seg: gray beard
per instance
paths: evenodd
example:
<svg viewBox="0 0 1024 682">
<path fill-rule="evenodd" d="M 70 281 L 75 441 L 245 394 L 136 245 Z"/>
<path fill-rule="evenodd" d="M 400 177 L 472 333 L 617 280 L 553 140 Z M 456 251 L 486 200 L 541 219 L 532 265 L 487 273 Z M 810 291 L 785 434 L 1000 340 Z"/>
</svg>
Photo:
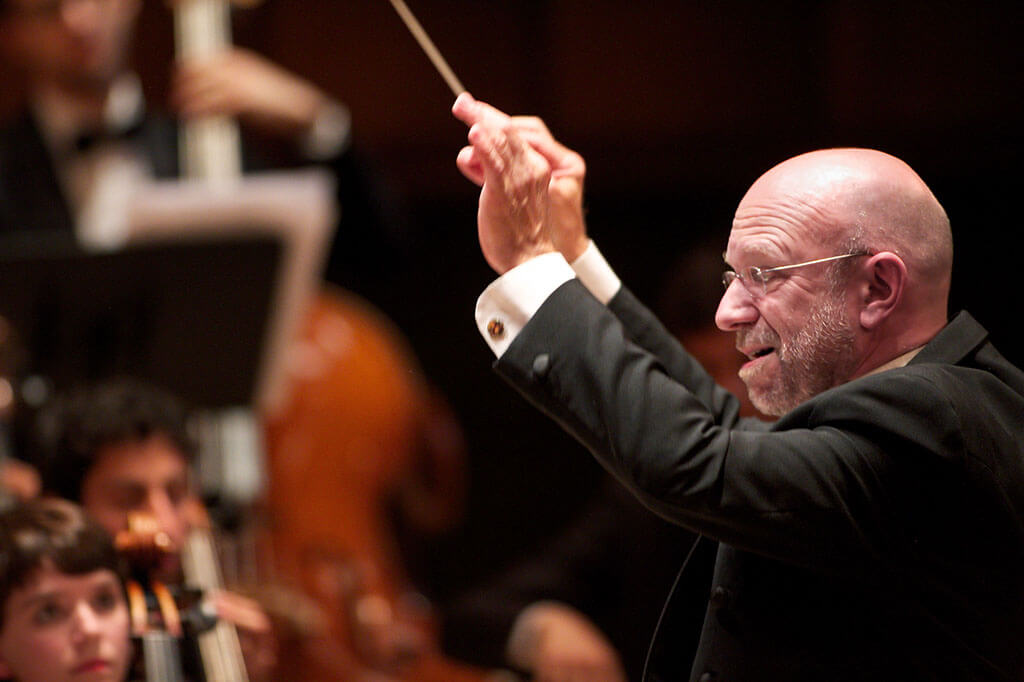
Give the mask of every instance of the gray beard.
<svg viewBox="0 0 1024 682">
<path fill-rule="evenodd" d="M 854 334 L 844 316 L 844 297 L 830 295 L 823 298 L 812 310 L 808 321 L 789 342 L 777 349 L 781 378 L 764 393 L 750 396 L 755 406 L 767 415 L 782 416 L 810 398 L 845 381 L 850 375 L 855 362 L 853 350 Z"/>
</svg>

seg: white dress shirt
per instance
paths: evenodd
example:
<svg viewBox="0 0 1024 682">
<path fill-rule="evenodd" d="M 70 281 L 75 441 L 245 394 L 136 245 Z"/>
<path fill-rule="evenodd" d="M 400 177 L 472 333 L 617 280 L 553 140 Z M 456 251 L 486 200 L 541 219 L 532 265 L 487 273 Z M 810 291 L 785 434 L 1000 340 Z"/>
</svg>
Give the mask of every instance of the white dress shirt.
<svg viewBox="0 0 1024 682">
<path fill-rule="evenodd" d="M 84 132 L 99 128 L 108 132 L 125 130 L 142 120 L 145 108 L 142 90 L 137 75 L 129 73 L 118 78 L 111 89 L 100 121 L 90 120 L 94 117 L 74 101 L 56 90 L 44 89 L 35 94 L 31 105 L 43 138 L 50 152 L 56 171 L 75 220 L 75 233 L 80 243 L 97 248 L 114 248 L 121 245 L 127 236 L 128 206 L 139 185 L 152 178 L 152 171 L 142 151 L 126 140 L 113 137 L 101 140 L 87 150 L 77 149 L 76 139 Z"/>
<path fill-rule="evenodd" d="M 621 288 L 621 282 L 594 243 L 590 241 L 585 252 L 570 265 L 559 253 L 548 253 L 532 259 L 510 270 L 491 283 L 478 298 L 475 315 L 478 329 L 496 356 L 500 357 L 548 297 L 562 284 L 575 277 L 603 304 L 607 304 Z"/>
</svg>

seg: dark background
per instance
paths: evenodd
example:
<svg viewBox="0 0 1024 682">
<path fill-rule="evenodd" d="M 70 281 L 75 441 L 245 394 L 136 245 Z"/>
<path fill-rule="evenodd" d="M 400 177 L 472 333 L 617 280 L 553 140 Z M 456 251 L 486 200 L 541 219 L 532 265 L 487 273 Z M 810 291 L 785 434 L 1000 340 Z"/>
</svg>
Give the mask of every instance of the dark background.
<svg viewBox="0 0 1024 682">
<path fill-rule="evenodd" d="M 657 306 L 672 265 L 688 242 L 711 235 L 724 245 L 734 207 L 748 185 L 767 168 L 794 154 L 830 145 L 879 147 L 908 161 L 931 186 L 951 216 L 956 244 L 953 308 L 966 307 L 992 331 L 1004 354 L 1021 362 L 1024 350 L 1015 333 L 1022 289 L 1020 213 L 1024 51 L 1024 3 L 916 1 L 713 2 L 578 0 L 410 0 L 413 9 L 470 92 L 510 112 L 540 114 L 559 139 L 581 152 L 588 162 L 588 211 L 590 231 L 631 289 Z M 256 8 L 235 13 L 236 39 L 315 81 L 351 107 L 357 141 L 411 217 L 406 239 L 417 259 L 399 269 L 380 264 L 388 282 L 360 291 L 393 317 L 410 339 L 429 378 L 447 395 L 465 429 L 470 448 L 470 512 L 460 529 L 433 546 L 419 569 L 439 597 L 481 577 L 551 532 L 591 492 L 600 473 L 584 451 L 530 409 L 489 370 L 491 354 L 475 330 L 472 313 L 476 297 L 492 277 L 475 242 L 476 189 L 459 175 L 453 163 L 466 131 L 449 113 L 453 97 L 385 0 L 267 0 Z M 164 100 L 173 42 L 166 4 L 150 0 L 143 11 L 136 60 L 149 98 Z M 5 86 L 0 108 L 17 102 L 17 84 L 1 73 Z"/>
</svg>

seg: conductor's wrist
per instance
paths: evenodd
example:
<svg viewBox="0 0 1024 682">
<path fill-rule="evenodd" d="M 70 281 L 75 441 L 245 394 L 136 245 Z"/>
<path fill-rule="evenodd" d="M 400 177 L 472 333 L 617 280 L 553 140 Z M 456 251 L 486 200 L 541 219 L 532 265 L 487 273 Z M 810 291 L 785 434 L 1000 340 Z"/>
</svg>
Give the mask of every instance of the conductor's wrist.
<svg viewBox="0 0 1024 682">
<path fill-rule="evenodd" d="M 544 242 L 533 245 L 529 248 L 523 249 L 516 253 L 512 258 L 506 271 L 524 264 L 538 257 L 553 253 L 558 253 L 558 250 L 549 242 Z"/>
<path fill-rule="evenodd" d="M 559 250 L 567 262 L 572 263 L 579 259 L 587 250 L 591 242 L 585 233 L 581 233 L 578 237 L 559 245 Z"/>
</svg>

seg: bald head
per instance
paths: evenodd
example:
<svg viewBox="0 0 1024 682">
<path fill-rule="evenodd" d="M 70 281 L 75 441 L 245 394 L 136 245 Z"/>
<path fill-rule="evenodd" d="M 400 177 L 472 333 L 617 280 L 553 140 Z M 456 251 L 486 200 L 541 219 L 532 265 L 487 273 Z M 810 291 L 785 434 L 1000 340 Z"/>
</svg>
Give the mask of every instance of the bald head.
<svg viewBox="0 0 1024 682">
<path fill-rule="evenodd" d="M 820 219 L 811 222 L 807 237 L 829 244 L 856 243 L 876 251 L 889 250 L 904 258 L 912 272 L 948 278 L 952 263 L 952 238 L 948 219 L 943 209 L 928 187 L 912 168 L 900 159 L 876 150 L 860 149 L 833 149 L 810 152 L 785 161 L 771 169 L 755 182 L 744 199 L 772 194 L 804 202 Z"/>
<path fill-rule="evenodd" d="M 895 157 L 876 150 L 847 148 L 813 151 L 782 162 L 759 178 L 741 201 L 737 216 L 769 206 L 785 205 L 792 214 L 796 236 L 834 249 L 836 253 L 859 250 L 890 251 L 898 255 L 907 265 L 911 294 L 918 305 L 931 303 L 941 307 L 944 315 L 951 275 L 953 247 L 950 226 L 945 212 L 925 183 L 909 165 Z"/>
</svg>

